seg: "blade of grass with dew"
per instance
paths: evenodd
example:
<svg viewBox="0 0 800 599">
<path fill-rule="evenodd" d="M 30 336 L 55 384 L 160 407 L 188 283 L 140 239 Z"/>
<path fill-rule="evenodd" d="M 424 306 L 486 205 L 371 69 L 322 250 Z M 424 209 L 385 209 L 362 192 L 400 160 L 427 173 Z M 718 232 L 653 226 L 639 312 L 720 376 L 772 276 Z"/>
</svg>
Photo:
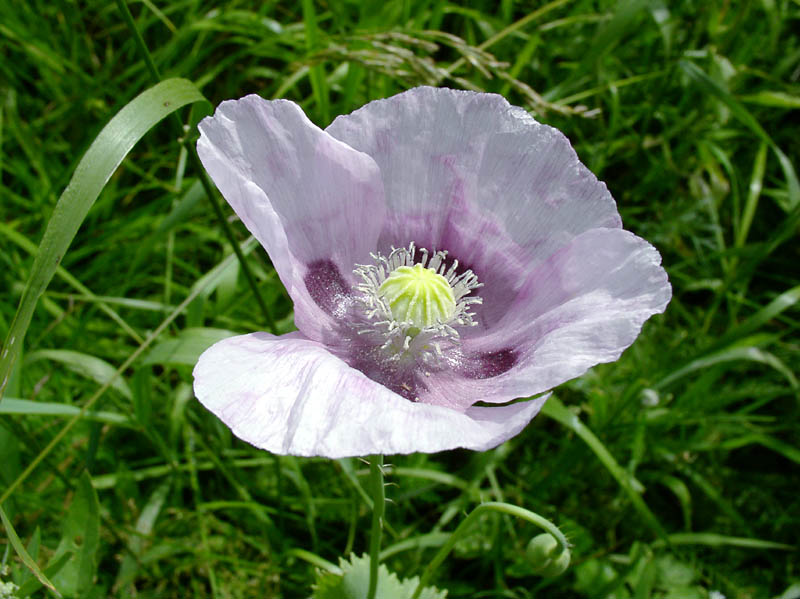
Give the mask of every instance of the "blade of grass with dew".
<svg viewBox="0 0 800 599">
<path fill-rule="evenodd" d="M 743 247 L 746 241 L 755 215 L 762 189 L 766 163 L 767 144 L 763 141 L 757 152 L 750 183 L 747 197 L 741 219 L 740 225 L 736 235 L 735 243 L 737 247 Z"/>
<path fill-rule="evenodd" d="M 175 78 L 164 81 L 143 92 L 120 110 L 102 130 L 79 163 L 67 187 L 59 199 L 48 223 L 16 314 L 12 323 L 0 357 L 0 401 L 39 298 L 49 283 L 83 220 L 111 176 L 131 149 L 151 128 L 168 115 L 190 103 L 205 101 L 204 96 L 189 80 Z"/>
</svg>

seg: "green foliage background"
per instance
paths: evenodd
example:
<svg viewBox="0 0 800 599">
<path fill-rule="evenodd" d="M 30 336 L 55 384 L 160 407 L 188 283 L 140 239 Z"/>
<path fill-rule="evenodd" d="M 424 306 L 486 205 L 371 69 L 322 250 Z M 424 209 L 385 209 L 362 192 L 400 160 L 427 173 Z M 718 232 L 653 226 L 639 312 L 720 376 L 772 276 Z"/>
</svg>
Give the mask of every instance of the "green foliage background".
<svg viewBox="0 0 800 599">
<path fill-rule="evenodd" d="M 18 546 L 67 597 L 308 597 L 316 568 L 365 548 L 370 513 L 362 498 L 368 469 L 359 461 L 276 458 L 238 441 L 191 397 L 191 367 L 202 349 L 221 337 L 268 327 L 182 141 L 194 142 L 196 122 L 221 100 L 251 93 L 294 99 L 321 126 L 367 102 L 423 83 L 497 92 L 565 132 L 586 164 L 610 187 L 627 227 L 661 250 L 676 294 L 666 314 L 652 319 L 623 357 L 557 389 L 555 402 L 518 437 L 490 453 L 451 452 L 393 458 L 387 494 L 386 564 L 404 578 L 418 574 L 460 520 L 480 501 L 501 500 L 527 507 L 558 522 L 575 546 L 571 570 L 553 581 L 534 577 L 522 551 L 537 529 L 490 514 L 440 569 L 434 582 L 455 598 L 712 598 L 800 598 L 797 541 L 800 530 L 798 387 L 800 268 L 800 193 L 794 166 L 800 149 L 800 4 L 795 0 L 468 2 L 433 0 L 379 1 L 225 2 L 141 0 L 129 6 L 160 75 L 190 79 L 208 100 L 177 111 L 145 132 L 90 209 L 36 308 L 0 405 L 0 489 L 8 539 L 2 559 L 24 595 L 51 596 L 16 555 Z M 117 3 L 0 0 L 0 332 L 9 331 L 51 214 L 81 223 L 81 213 L 72 203 L 53 211 L 86 149 L 121 108 L 156 83 Z M 265 254 L 222 206 L 278 331 L 292 329 L 291 305 Z M 62 256 L 44 244 L 42 262 Z M 188 127 L 176 131 L 173 115 Z"/>
</svg>

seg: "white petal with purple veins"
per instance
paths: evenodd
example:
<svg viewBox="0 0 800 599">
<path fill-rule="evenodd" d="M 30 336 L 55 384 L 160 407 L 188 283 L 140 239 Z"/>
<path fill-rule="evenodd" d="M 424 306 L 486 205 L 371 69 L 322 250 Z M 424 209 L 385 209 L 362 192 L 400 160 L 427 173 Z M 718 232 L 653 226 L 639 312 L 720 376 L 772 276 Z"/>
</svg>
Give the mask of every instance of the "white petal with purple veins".
<svg viewBox="0 0 800 599">
<path fill-rule="evenodd" d="M 401 236 L 414 235 L 416 227 L 425 227 L 419 245 L 430 241 L 441 247 L 440 241 L 447 235 L 447 221 L 467 203 L 480 214 L 494 213 L 517 245 L 538 247 L 555 236 L 567 241 L 576 234 L 593 227 L 617 227 L 621 225 L 614 201 L 607 189 L 580 161 L 565 136 L 556 129 L 537 122 L 522 109 L 511 106 L 502 96 L 464 91 L 419 87 L 386 99 L 372 102 L 350 114 L 338 117 L 326 130 L 335 137 L 373 157 L 381 169 L 391 216 L 390 225 Z M 431 216 L 436 220 L 425 223 L 416 221 L 415 215 Z"/>
<path fill-rule="evenodd" d="M 485 286 L 480 295 L 485 298 L 483 307 L 476 310 L 488 323 L 495 321 L 523 280 L 524 273 L 581 232 L 596 227 L 621 227 L 621 221 L 614 201 L 607 189 L 579 160 L 566 137 L 558 130 L 539 123 L 499 95 L 420 87 L 386 99 L 375 101 L 348 115 L 338 117 L 326 130 L 351 146 L 372 156 L 381 168 L 390 215 L 378 246 L 385 251 L 390 245 L 401 246 L 413 241 L 420 247 L 446 249 L 476 273 Z"/>
<path fill-rule="evenodd" d="M 280 337 L 259 333 L 224 340 L 203 353 L 195 369 L 195 395 L 242 439 L 275 453 L 337 457 L 378 453 L 430 452 L 459 447 L 483 450 L 514 436 L 537 412 L 547 397 L 506 405 L 475 407 L 476 402 L 498 404 L 538 394 L 581 374 L 595 364 L 615 360 L 634 341 L 647 317 L 664 310 L 672 292 L 656 249 L 624 229 L 607 187 L 582 165 L 566 138 L 497 95 L 419 87 L 337 118 L 325 132 L 314 126 L 294 103 L 250 97 L 221 105 L 213 118 L 203 121 L 198 146 L 203 162 L 235 211 L 268 251 L 295 304 L 298 332 Z M 397 318 L 382 293 L 384 280 L 401 265 L 413 266 L 428 249 L 448 284 L 469 280 L 457 299 L 457 310 L 421 328 Z M 362 282 L 353 288 L 355 268 Z"/>
<path fill-rule="evenodd" d="M 276 337 L 263 332 L 225 339 L 209 348 L 200 358 L 194 370 L 196 397 L 240 438 L 258 447 L 280 454 L 337 457 L 366 455 L 376 453 L 394 454 L 438 451 L 460 447 L 483 450 L 496 446 L 519 432 L 538 412 L 545 398 L 492 408 L 471 408 L 464 413 L 444 407 L 410 402 L 346 365 L 323 346 L 297 333 Z"/>
<path fill-rule="evenodd" d="M 653 314 L 663 312 L 671 297 L 671 288 L 657 251 L 649 243 L 622 229 L 594 229 L 581 234 L 531 273 L 504 318 L 485 334 L 465 341 L 463 350 L 467 358 L 455 369 L 430 378 L 427 382 L 431 398 L 456 398 L 448 405 L 463 406 L 478 401 L 502 403 L 514 398 L 537 394 L 580 375 L 596 364 L 614 361 L 637 337 L 644 322 Z M 484 370 L 496 367 L 481 357 L 494 356 L 503 351 L 510 352 L 503 371 L 487 377 Z"/>
<path fill-rule="evenodd" d="M 242 99 L 222 102 L 213 116 L 200 122 L 201 137 L 198 143 L 198 152 L 205 167 L 220 190 L 247 227 L 265 248 L 295 304 L 297 324 L 309 335 L 321 339 L 320 329 L 328 327 L 340 301 L 353 282 L 353 264 L 366 260 L 376 244 L 386 213 L 381 179 L 377 166 L 370 157 L 337 140 L 314 125 L 296 104 L 285 100 L 268 101 L 256 96 L 248 96 Z"/>
</svg>

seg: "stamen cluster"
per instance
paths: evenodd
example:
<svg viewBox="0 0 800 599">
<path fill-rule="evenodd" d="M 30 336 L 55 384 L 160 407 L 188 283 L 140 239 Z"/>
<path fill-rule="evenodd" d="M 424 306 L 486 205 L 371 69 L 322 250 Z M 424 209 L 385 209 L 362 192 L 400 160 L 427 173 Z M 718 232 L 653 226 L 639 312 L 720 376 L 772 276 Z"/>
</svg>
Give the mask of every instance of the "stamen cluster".
<svg viewBox="0 0 800 599">
<path fill-rule="evenodd" d="M 370 255 L 376 263 L 368 265 L 357 265 L 354 271 L 364 281 L 356 286 L 362 294 L 359 298 L 366 320 L 359 328 L 359 334 L 380 334 L 383 338 L 381 349 L 386 350 L 389 356 L 397 359 L 409 353 L 417 355 L 431 353 L 441 356 L 443 344 L 457 344 L 460 338 L 458 328 L 477 325 L 469 306 L 482 303 L 482 297 L 467 297 L 475 289 L 482 286 L 475 274 L 469 269 L 457 275 L 458 263 L 456 259 L 448 266 L 446 262 L 447 251 L 430 252 L 424 248 L 417 248 L 412 241 L 407 248 L 392 248 L 388 256 L 376 253 Z M 444 278 L 450 289 L 456 305 L 448 319 L 424 323 L 398 319 L 392 311 L 393 297 L 387 297 L 385 282 L 401 267 L 416 267 L 418 264 Z"/>
</svg>

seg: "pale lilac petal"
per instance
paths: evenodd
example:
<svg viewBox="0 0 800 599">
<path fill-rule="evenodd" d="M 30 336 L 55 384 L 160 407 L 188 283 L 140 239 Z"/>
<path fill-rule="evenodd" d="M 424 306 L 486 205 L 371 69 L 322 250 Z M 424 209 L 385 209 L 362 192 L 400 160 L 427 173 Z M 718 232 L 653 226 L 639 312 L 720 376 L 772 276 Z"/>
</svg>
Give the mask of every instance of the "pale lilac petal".
<svg viewBox="0 0 800 599">
<path fill-rule="evenodd" d="M 506 308 L 506 302 L 522 284 L 525 272 L 582 232 L 592 228 L 622 226 L 615 204 L 605 185 L 583 166 L 565 136 L 554 128 L 538 123 L 523 110 L 509 105 L 500 95 L 421 87 L 384 100 L 373 101 L 350 115 L 340 116 L 326 129 L 331 135 L 372 156 L 382 171 L 389 213 L 378 248 L 407 245 L 411 240 L 421 247 L 444 249 L 472 270 L 486 286 L 478 293 L 487 300 L 476 312 L 492 324 Z"/>
<path fill-rule="evenodd" d="M 353 280 L 352 270 L 355 264 L 369 259 L 369 252 L 374 251 L 385 217 L 382 183 L 377 166 L 370 157 L 349 147 L 315 126 L 295 103 L 283 100 L 271 101 L 252 95 L 242 99 L 223 102 L 212 117 L 203 120 L 199 126 L 201 136 L 197 146 L 203 164 L 224 196 L 247 227 L 267 251 L 281 279 L 295 303 L 296 325 L 316 339 L 344 312 Z"/>
<path fill-rule="evenodd" d="M 505 315 L 488 333 L 464 341 L 462 356 L 453 363 L 454 368 L 427 378 L 427 393 L 420 395 L 422 401 L 462 408 L 476 401 L 502 402 L 539 393 L 580 375 L 596 364 L 614 361 L 637 337 L 644 322 L 654 314 L 663 312 L 671 296 L 671 288 L 656 248 L 631 233 L 620 229 L 595 229 L 579 235 L 567 246 L 553 255 L 532 272 Z"/>
<path fill-rule="evenodd" d="M 252 97 L 222 104 L 213 118 L 204 120 L 198 148 L 208 171 L 243 221 L 266 248 L 294 301 L 299 332 L 280 337 L 259 333 L 224 340 L 203 353 L 195 369 L 195 394 L 243 440 L 278 454 L 337 457 L 383 453 L 431 452 L 459 447 L 483 451 L 517 434 L 540 409 L 547 396 L 512 404 L 476 407 L 476 403 L 502 404 L 520 397 L 532 397 L 579 375 L 597 363 L 613 361 L 634 341 L 648 317 L 664 310 L 672 293 L 656 249 L 624 230 L 609 191 L 583 166 L 566 138 L 495 95 L 419 87 L 389 99 L 372 102 L 349 116 L 339 118 L 324 132 L 312 125 L 295 104 Z M 412 243 L 431 250 L 446 250 L 460 265 L 457 272 L 473 269 L 484 286 L 474 291 L 484 302 L 472 307 L 479 326 L 461 331 L 461 345 L 436 346 L 438 357 L 405 347 L 403 355 L 388 353 L 391 345 L 375 331 L 361 330 L 367 316 L 354 300 L 352 267 L 370 261 L 369 253 Z"/>
<path fill-rule="evenodd" d="M 194 370 L 196 397 L 240 438 L 256 446 L 275 453 L 303 456 L 324 456 L 333 458 L 374 454 L 400 454 L 416 452 L 433 452 L 460 447 L 481 450 L 493 447 L 518 433 L 538 412 L 545 398 L 490 408 L 475 407 L 462 412 L 439 406 L 410 402 L 351 368 L 321 345 L 297 333 L 276 337 L 262 332 L 225 339 L 209 348 L 200 358 Z"/>
</svg>

